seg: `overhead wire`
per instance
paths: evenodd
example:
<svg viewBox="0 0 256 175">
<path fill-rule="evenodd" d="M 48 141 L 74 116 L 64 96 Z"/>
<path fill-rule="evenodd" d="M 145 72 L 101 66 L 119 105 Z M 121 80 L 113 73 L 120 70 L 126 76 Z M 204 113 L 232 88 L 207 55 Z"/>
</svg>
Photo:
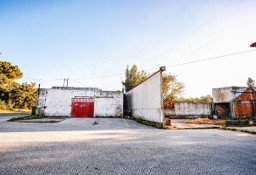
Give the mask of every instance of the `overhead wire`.
<svg viewBox="0 0 256 175">
<path fill-rule="evenodd" d="M 88 86 L 84 84 L 79 82 L 72 79 L 67 79 L 78 84 L 85 86 Z"/>
<path fill-rule="evenodd" d="M 209 61 L 222 58 L 231 56 L 238 55 L 250 52 L 252 52 L 256 51 L 256 49 L 253 49 L 249 50 L 243 51 L 231 53 L 223 55 L 211 57 L 201 59 L 197 59 L 192 61 L 185 62 L 177 64 L 170 65 L 164 66 L 167 68 L 172 67 L 176 67 L 190 64 L 202 62 Z M 73 81 L 82 85 L 83 84 L 75 80 L 95 79 L 102 78 L 113 77 L 125 75 L 123 73 L 121 74 L 113 74 L 102 76 L 86 77 L 82 78 L 68 79 L 72 81 Z M 143 71 L 156 70 L 160 68 L 150 68 L 152 69 L 147 69 Z M 25 79 L 36 80 L 36 78 L 19 78 L 21 79 Z M 62 80 L 64 79 L 60 79 L 56 78 L 55 80 Z M 42 80 L 44 79 L 39 79 Z"/>
<path fill-rule="evenodd" d="M 237 52 L 232 53 L 219 56 L 212 57 L 201 59 L 199 59 L 191 61 L 178 64 L 170 65 L 165 67 L 175 67 L 185 65 L 199 62 L 203 62 L 217 59 L 230 56 L 235 55 L 237 55 L 250 52 L 256 51 L 256 49 L 252 49 L 254 50 L 250 50 Z"/>
<path fill-rule="evenodd" d="M 249 50 L 237 52 L 226 54 L 224 55 L 211 57 L 207 58 L 199 59 L 191 61 L 178 64 L 171 65 L 165 66 L 166 68 L 171 67 L 176 67 L 185 65 L 195 63 L 208 61 L 217 59 L 230 56 L 235 55 L 243 54 L 244 53 L 256 51 L 256 49 L 252 49 L 254 50 Z M 111 77 L 123 75 L 124 74 L 113 74 L 111 75 L 101 76 L 93 77 L 89 77 L 76 79 L 76 80 L 89 79 L 100 78 Z M 152 69 L 147 69 L 143 71 L 156 70 L 160 68 L 150 68 Z"/>
</svg>

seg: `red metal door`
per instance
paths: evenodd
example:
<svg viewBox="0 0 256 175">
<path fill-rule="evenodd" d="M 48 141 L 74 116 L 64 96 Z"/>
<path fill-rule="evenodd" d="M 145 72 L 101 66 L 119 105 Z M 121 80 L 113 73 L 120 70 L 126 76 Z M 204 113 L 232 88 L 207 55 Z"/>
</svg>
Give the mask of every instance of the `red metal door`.
<svg viewBox="0 0 256 175">
<path fill-rule="evenodd" d="M 94 111 L 94 100 L 91 98 L 73 98 L 72 101 L 72 105 L 71 116 L 74 117 L 93 117 Z"/>
</svg>

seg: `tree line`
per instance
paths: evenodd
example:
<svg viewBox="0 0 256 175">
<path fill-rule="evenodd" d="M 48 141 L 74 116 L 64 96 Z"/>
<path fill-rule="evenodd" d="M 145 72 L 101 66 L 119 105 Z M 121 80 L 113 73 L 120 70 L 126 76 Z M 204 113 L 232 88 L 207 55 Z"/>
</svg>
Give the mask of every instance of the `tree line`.
<svg viewBox="0 0 256 175">
<path fill-rule="evenodd" d="M 16 80 L 23 77 L 23 74 L 17 65 L 13 65 L 9 62 L 4 61 L 0 61 L 0 109 L 3 110 L 12 110 L 16 108 L 17 109 L 31 109 L 31 107 L 35 106 L 36 102 L 37 88 L 35 88 L 35 83 L 18 83 Z"/>
</svg>

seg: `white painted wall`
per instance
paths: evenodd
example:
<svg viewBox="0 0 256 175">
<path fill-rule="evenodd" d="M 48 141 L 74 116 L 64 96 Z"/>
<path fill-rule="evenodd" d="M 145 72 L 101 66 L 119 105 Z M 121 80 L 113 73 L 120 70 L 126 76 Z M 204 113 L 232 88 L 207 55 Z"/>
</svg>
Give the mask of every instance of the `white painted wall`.
<svg viewBox="0 0 256 175">
<path fill-rule="evenodd" d="M 108 98 L 104 98 L 98 97 L 100 98 L 95 98 L 94 112 L 94 116 L 97 117 L 103 116 L 108 117 L 108 116 L 117 117 L 121 117 L 123 114 L 123 93 L 120 91 L 102 91 L 101 94 L 102 97 L 110 97 Z"/>
<path fill-rule="evenodd" d="M 166 108 L 165 110 L 164 108 L 164 115 L 166 116 L 170 116 L 177 115 L 175 113 L 175 109 L 174 108 L 170 109 Z"/>
<path fill-rule="evenodd" d="M 148 79 L 136 87 L 125 94 L 127 101 L 128 105 L 128 109 L 132 110 L 132 114 L 133 116 L 142 118 L 146 120 L 161 123 L 163 123 L 164 117 L 162 109 L 162 84 L 161 86 L 162 71 L 159 71 Z"/>
<path fill-rule="evenodd" d="M 211 104 L 197 103 L 180 102 L 176 102 L 174 103 L 175 115 L 210 115 L 211 113 Z"/>
<path fill-rule="evenodd" d="M 234 99 L 242 93 L 234 93 L 234 91 L 241 92 L 245 91 L 248 88 L 246 87 L 224 87 L 222 88 L 213 88 L 212 91 L 213 102 L 216 103 L 230 102 L 230 101 Z"/>
<path fill-rule="evenodd" d="M 72 98 L 75 98 L 77 96 L 83 96 L 94 97 L 94 116 L 109 117 L 107 116 L 121 117 L 123 113 L 123 93 L 120 91 L 102 91 L 96 88 L 66 88 L 68 89 L 60 88 L 54 89 L 40 89 L 40 93 L 38 99 L 38 103 L 37 108 L 43 110 L 45 116 L 71 116 L 71 108 Z"/>
</svg>

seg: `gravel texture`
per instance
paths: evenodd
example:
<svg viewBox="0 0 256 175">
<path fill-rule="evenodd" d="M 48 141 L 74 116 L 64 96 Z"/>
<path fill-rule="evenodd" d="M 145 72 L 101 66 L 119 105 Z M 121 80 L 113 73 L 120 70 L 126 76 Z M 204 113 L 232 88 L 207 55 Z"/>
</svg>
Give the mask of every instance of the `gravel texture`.
<svg viewBox="0 0 256 175">
<path fill-rule="evenodd" d="M 75 119 L 71 118 L 58 123 L 29 123 L 5 122 L 12 116 L 0 116 L 0 175 L 16 174 L 19 175 L 38 174 L 53 174 L 51 175 L 64 174 L 100 174 L 104 175 L 127 174 L 150 174 L 154 175 L 163 174 L 232 174 L 230 175 L 252 174 L 256 174 L 256 136 L 251 134 L 221 130 L 214 129 L 206 130 L 171 130 L 157 129 L 139 124 L 134 121 L 125 119 Z"/>
</svg>

